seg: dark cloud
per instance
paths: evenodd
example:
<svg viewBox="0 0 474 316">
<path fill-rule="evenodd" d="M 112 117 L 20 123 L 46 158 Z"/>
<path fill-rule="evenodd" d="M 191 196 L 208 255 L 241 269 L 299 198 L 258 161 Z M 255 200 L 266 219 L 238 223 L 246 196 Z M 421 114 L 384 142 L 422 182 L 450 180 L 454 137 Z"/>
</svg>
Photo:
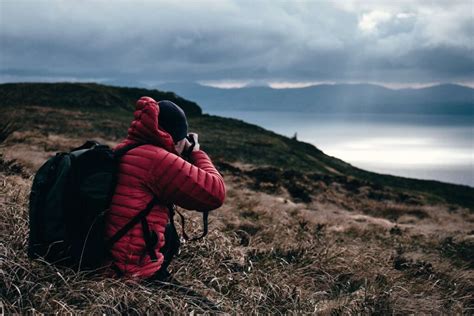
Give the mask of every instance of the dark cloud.
<svg viewBox="0 0 474 316">
<path fill-rule="evenodd" d="M 2 80 L 21 80 L 25 78 L 67 78 L 109 80 L 134 80 L 146 82 L 212 80 L 349 81 L 420 82 L 472 80 L 473 66 L 472 50 L 473 46 L 472 5 L 471 1 L 435 1 L 428 4 L 424 1 L 398 1 L 396 6 L 390 1 L 306 1 L 290 2 L 270 1 L 113 1 L 32 1 L 1 1 L 0 6 L 0 75 Z"/>
</svg>

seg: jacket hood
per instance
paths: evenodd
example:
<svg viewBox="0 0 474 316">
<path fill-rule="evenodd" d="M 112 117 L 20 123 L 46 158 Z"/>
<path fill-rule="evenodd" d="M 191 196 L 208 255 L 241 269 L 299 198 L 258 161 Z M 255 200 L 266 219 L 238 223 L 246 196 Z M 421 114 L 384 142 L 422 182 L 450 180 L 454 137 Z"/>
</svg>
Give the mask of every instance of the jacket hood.
<svg viewBox="0 0 474 316">
<path fill-rule="evenodd" d="M 128 130 L 128 135 L 127 139 L 136 143 L 136 142 L 155 145 L 163 148 L 170 152 L 177 154 L 171 135 L 160 127 L 159 126 L 159 117 L 160 109 L 158 104 L 152 97 L 143 96 L 137 101 L 134 113 L 134 118 Z"/>
</svg>

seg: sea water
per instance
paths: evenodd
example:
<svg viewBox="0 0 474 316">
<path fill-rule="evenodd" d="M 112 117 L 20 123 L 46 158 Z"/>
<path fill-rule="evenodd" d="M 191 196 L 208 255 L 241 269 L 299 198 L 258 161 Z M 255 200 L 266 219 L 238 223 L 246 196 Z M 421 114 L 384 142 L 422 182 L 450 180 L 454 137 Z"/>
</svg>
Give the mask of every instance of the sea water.
<svg viewBox="0 0 474 316">
<path fill-rule="evenodd" d="M 359 168 L 380 173 L 423 179 L 428 179 L 474 186 L 474 173 L 473 164 L 474 160 L 473 147 L 474 116 L 428 115 L 406 114 L 324 114 L 293 112 L 241 111 L 213 111 L 208 114 L 240 119 L 289 137 L 296 135 L 298 140 L 313 144 L 328 155 L 339 158 Z"/>
</svg>

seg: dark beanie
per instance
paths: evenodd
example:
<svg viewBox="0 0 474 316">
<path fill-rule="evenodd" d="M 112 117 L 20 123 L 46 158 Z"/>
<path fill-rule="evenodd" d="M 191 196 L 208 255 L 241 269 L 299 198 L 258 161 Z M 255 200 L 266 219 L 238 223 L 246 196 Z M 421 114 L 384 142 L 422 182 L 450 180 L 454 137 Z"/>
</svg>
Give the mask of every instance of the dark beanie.
<svg viewBox="0 0 474 316">
<path fill-rule="evenodd" d="M 171 135 L 175 143 L 183 139 L 187 136 L 188 125 L 185 113 L 179 106 L 174 103 L 170 101 L 165 100 L 158 102 L 158 105 L 160 110 L 159 115 L 159 126 L 161 127 Z"/>
</svg>

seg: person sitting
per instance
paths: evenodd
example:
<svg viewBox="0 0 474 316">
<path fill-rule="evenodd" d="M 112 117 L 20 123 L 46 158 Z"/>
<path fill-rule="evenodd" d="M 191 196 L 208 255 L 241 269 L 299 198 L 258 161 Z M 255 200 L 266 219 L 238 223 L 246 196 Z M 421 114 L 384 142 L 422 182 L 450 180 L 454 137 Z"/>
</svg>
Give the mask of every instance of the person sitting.
<svg viewBox="0 0 474 316">
<path fill-rule="evenodd" d="M 110 238 L 151 202 L 156 200 L 150 212 L 146 217 L 146 221 L 136 225 L 115 243 L 111 250 L 111 266 L 118 275 L 128 277 L 143 279 L 166 279 L 169 275 L 167 269 L 173 255 L 176 251 L 175 246 L 179 242 L 174 225 L 171 225 L 170 210 L 172 204 L 186 209 L 204 212 L 218 208 L 223 204 L 226 194 L 226 188 L 223 178 L 216 169 L 208 155 L 200 147 L 197 134 L 193 133 L 188 134 L 188 125 L 185 113 L 179 106 L 170 101 L 157 102 L 149 97 L 142 97 L 137 102 L 133 120 L 128 130 L 128 136 L 114 148 L 117 149 L 137 143 L 144 144 L 127 152 L 120 161 L 116 189 L 111 201 L 111 206 L 106 219 L 106 237 Z M 188 140 L 192 139 L 194 144 Z"/>
</svg>

